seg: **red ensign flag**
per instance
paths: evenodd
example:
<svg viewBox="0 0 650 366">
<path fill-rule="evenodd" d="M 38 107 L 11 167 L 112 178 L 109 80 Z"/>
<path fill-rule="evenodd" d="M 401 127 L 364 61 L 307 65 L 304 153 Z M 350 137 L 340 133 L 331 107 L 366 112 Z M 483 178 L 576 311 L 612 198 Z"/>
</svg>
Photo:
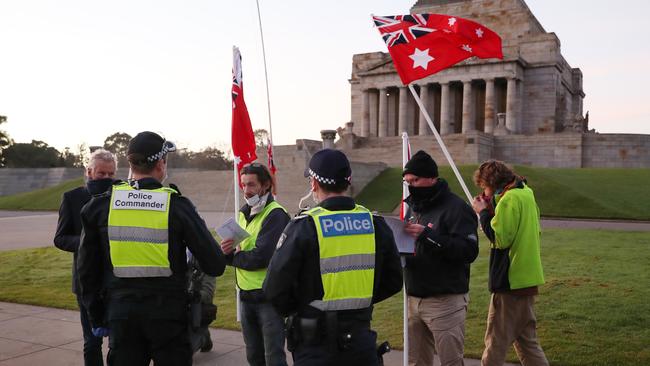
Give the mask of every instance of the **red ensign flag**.
<svg viewBox="0 0 650 366">
<path fill-rule="evenodd" d="M 420 79 L 440 71 L 470 57 L 503 59 L 501 38 L 494 32 L 486 27 L 476 22 L 458 17 L 440 14 L 411 14 L 392 16 L 373 16 L 374 22 L 386 44 L 394 65 L 402 81 L 406 85 L 415 80 Z"/>
<path fill-rule="evenodd" d="M 256 145 L 253 131 L 244 98 L 242 78 L 241 56 L 238 47 L 233 47 L 233 68 L 232 73 L 233 77 L 232 90 L 232 148 L 235 161 L 238 171 L 245 165 L 256 160 Z"/>
</svg>

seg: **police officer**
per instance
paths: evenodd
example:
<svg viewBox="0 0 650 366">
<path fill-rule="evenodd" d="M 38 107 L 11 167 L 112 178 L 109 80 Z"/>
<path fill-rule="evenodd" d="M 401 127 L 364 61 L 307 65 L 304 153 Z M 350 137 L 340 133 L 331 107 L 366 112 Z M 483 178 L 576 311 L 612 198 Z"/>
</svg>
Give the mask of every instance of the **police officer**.
<svg viewBox="0 0 650 366">
<path fill-rule="evenodd" d="M 172 365 L 176 366 L 191 365 L 192 355 L 187 328 L 187 270 L 186 247 L 192 252 L 206 274 L 220 276 L 225 269 L 225 260 L 221 250 L 192 204 L 187 198 L 181 196 L 177 189 L 163 187 L 161 183 L 167 175 L 167 153 L 175 150 L 175 145 L 152 132 L 141 132 L 129 142 L 127 157 L 133 178 L 130 182 L 116 185 L 106 193 L 96 196 L 82 209 L 81 218 L 83 227 L 77 263 L 83 302 L 87 306 L 93 331 L 97 335 L 109 335 L 108 365 L 149 365 L 150 359 L 158 366 Z"/>
<path fill-rule="evenodd" d="M 265 294 L 281 315 L 289 317 L 287 338 L 289 350 L 293 352 L 294 365 L 377 365 L 376 333 L 370 329 L 373 305 L 397 293 L 402 288 L 402 275 L 399 257 L 392 232 L 381 217 L 373 216 L 366 208 L 355 204 L 353 199 L 344 195 L 350 184 L 351 172 L 349 161 L 343 153 L 337 150 L 325 149 L 315 153 L 309 164 L 308 174 L 314 199 L 320 204 L 292 220 L 285 229 L 278 242 L 276 251 L 269 266 L 263 289 Z"/>
</svg>

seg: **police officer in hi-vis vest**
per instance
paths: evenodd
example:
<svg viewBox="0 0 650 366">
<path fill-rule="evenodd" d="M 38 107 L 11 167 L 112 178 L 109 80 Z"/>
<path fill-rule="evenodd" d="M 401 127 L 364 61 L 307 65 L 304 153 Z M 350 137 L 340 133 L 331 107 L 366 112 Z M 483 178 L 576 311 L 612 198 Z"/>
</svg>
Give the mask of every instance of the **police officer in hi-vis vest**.
<svg viewBox="0 0 650 366">
<path fill-rule="evenodd" d="M 247 362 L 251 366 L 286 366 L 284 320 L 264 297 L 262 285 L 266 275 L 266 269 L 274 252 L 277 241 L 290 219 L 284 208 L 273 198 L 273 180 L 268 168 L 258 163 L 253 163 L 243 167 L 240 173 L 241 183 L 246 203 L 241 207 L 238 218 L 238 223 L 250 235 L 235 248 L 232 238 L 222 241 L 221 246 L 229 265 L 235 267 L 237 285 L 240 290 L 239 294 L 241 301 L 241 323 L 246 349 Z"/>
<path fill-rule="evenodd" d="M 81 216 L 83 228 L 77 263 L 83 301 L 88 310 L 94 335 L 109 336 L 108 365 L 149 365 L 151 359 L 156 366 L 183 366 L 192 364 L 192 351 L 189 340 L 187 320 L 188 315 L 186 247 L 190 250 L 206 274 L 220 276 L 225 269 L 225 259 L 220 248 L 190 201 L 179 193 L 177 188 L 164 188 L 161 183 L 167 176 L 167 153 L 175 150 L 175 145 L 152 132 L 141 132 L 128 143 L 128 159 L 133 178 L 129 182 L 115 185 L 106 193 L 96 196 L 82 209 Z"/>
<path fill-rule="evenodd" d="M 350 184 L 351 172 L 349 161 L 343 153 L 337 150 L 325 149 L 315 153 L 309 164 L 308 174 L 314 198 L 319 204 L 291 221 L 284 231 L 277 244 L 277 248 L 269 266 L 264 286 L 265 294 L 281 315 L 289 317 L 287 324 L 287 340 L 289 350 L 293 353 L 294 365 L 377 365 L 376 333 L 370 329 L 373 305 L 399 292 L 402 286 L 402 274 L 399 256 L 392 232 L 381 217 L 373 216 L 366 208 L 355 204 L 353 199 L 344 195 Z"/>
</svg>

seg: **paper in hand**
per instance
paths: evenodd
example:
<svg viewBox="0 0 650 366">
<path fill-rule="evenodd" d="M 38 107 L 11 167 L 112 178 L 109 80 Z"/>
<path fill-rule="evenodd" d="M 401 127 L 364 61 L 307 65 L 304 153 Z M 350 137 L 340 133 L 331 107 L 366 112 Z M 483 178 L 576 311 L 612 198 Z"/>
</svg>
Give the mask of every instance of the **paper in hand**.
<svg viewBox="0 0 650 366">
<path fill-rule="evenodd" d="M 250 235 L 232 218 L 229 218 L 226 222 L 216 229 L 217 233 L 222 240 L 233 239 L 234 245 L 238 245 L 242 241 Z"/>
<path fill-rule="evenodd" d="M 398 250 L 400 254 L 413 254 L 415 251 L 415 239 L 409 235 L 404 231 L 405 225 L 403 221 L 398 218 L 390 217 L 384 217 L 385 221 L 393 232 L 394 237 Z"/>
</svg>

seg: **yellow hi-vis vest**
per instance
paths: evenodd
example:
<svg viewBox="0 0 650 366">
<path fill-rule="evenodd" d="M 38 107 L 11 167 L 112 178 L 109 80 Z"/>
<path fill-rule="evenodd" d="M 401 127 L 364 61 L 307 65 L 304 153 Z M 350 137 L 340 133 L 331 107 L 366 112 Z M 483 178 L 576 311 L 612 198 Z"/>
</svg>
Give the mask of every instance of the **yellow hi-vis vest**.
<svg viewBox="0 0 650 366">
<path fill-rule="evenodd" d="M 168 257 L 168 245 L 169 237 L 168 232 L 169 210 L 171 194 L 177 192 L 173 189 L 164 187 L 152 190 L 136 190 L 127 183 L 113 186 L 111 197 L 108 221 L 108 232 L 111 262 L 113 266 L 113 272 L 116 277 L 127 278 L 158 277 L 168 277 L 172 274 Z"/>
<path fill-rule="evenodd" d="M 320 270 L 324 293 L 323 299 L 311 301 L 310 305 L 322 311 L 331 311 L 361 309 L 371 306 L 374 285 L 375 251 L 375 234 L 374 225 L 371 213 L 364 206 L 356 205 L 355 209 L 342 211 L 330 211 L 320 207 L 315 208 L 306 212 L 314 221 L 318 237 L 320 257 Z"/>
<path fill-rule="evenodd" d="M 286 210 L 280 204 L 275 201 L 273 201 L 266 205 L 263 210 L 256 215 L 248 224 L 244 215 L 244 214 L 240 212 L 238 218 L 238 224 L 248 232 L 250 236 L 243 240 L 239 245 L 241 251 L 252 251 L 256 246 L 257 237 L 262 227 L 264 221 L 271 211 L 277 208 L 282 209 L 286 214 Z M 243 290 L 252 290 L 261 289 L 267 272 L 266 268 L 255 270 L 247 270 L 236 268 L 236 281 L 239 288 Z"/>
</svg>

